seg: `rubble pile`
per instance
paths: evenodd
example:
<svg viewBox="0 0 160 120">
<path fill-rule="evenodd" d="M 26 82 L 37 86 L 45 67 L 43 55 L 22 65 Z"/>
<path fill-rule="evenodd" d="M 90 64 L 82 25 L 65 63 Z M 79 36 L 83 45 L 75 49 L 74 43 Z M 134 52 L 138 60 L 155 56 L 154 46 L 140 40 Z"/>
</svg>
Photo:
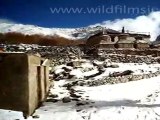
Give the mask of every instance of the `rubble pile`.
<svg viewBox="0 0 160 120">
<path fill-rule="evenodd" d="M 56 81 L 62 80 L 66 80 L 68 82 L 62 87 L 81 86 L 96 86 L 108 84 L 112 84 L 123 83 L 131 81 L 133 81 L 155 77 L 159 75 L 160 75 L 160 68 L 157 68 L 157 71 L 155 72 L 150 71 L 149 73 L 144 73 L 142 69 L 141 72 L 143 73 L 135 74 L 134 75 L 134 70 L 131 68 L 127 70 L 119 71 L 116 72 L 119 68 L 119 65 L 115 63 L 108 59 L 104 60 L 106 61 L 102 61 L 94 60 L 95 61 L 89 60 L 80 60 L 69 62 L 56 68 L 52 71 L 53 79 Z M 115 71 L 115 72 L 107 73 L 105 72 L 109 69 L 115 69 Z M 96 77 L 98 76 L 99 78 Z M 141 64 L 140 62 L 139 64 Z"/>
<path fill-rule="evenodd" d="M 78 86 L 89 86 L 89 87 L 93 86 L 97 86 L 109 84 L 113 84 L 124 83 L 132 81 L 138 81 L 136 80 L 146 79 L 158 76 L 160 75 L 160 71 L 156 71 L 158 72 L 146 74 L 136 75 L 129 75 L 114 77 L 107 77 L 103 79 L 99 79 L 97 80 L 93 79 L 89 80 L 85 81 L 87 80 L 79 80 L 70 82 L 64 85 L 63 87 L 66 87 L 71 86 L 69 87 Z"/>
<path fill-rule="evenodd" d="M 110 58 L 112 62 L 114 62 L 121 63 L 119 62 L 126 63 L 148 63 L 146 64 L 158 63 L 158 58 L 153 57 L 148 55 L 149 56 L 145 56 L 131 55 L 114 55 L 110 54 L 112 55 L 106 55 L 106 58 Z"/>
<path fill-rule="evenodd" d="M 10 52 L 20 52 L 35 53 L 39 53 L 42 57 L 46 57 L 51 59 L 52 61 L 53 59 L 54 64 L 57 65 L 63 64 L 72 60 L 72 59 L 83 58 L 89 59 L 92 60 L 96 59 L 102 61 L 106 59 L 110 59 L 113 62 L 117 62 L 117 63 L 121 62 L 126 63 L 149 63 L 147 64 L 155 63 L 159 63 L 160 61 L 160 57 L 155 57 L 151 55 L 136 55 L 134 54 L 132 55 L 128 53 L 129 54 L 123 54 L 123 51 L 128 51 L 126 50 L 121 50 L 117 51 L 111 50 L 101 50 L 99 55 L 92 55 L 92 56 L 85 54 L 85 50 L 83 47 L 73 46 L 42 46 L 36 45 L 20 44 L 16 45 L 12 44 L 14 45 L 3 45 L 5 49 L 5 51 Z"/>
</svg>

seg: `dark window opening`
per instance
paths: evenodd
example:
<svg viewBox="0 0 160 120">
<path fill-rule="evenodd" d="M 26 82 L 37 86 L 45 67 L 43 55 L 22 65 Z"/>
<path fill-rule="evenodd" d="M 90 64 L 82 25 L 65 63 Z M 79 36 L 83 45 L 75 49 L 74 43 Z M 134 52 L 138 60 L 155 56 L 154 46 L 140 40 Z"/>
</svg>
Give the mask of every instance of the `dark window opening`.
<svg viewBox="0 0 160 120">
<path fill-rule="evenodd" d="M 134 47 L 136 50 L 137 48 L 137 44 L 135 42 Z"/>
<path fill-rule="evenodd" d="M 119 46 L 117 42 L 114 46 L 115 48 L 119 48 Z"/>
<path fill-rule="evenodd" d="M 143 40 L 143 37 L 139 36 L 135 37 L 136 40 Z"/>
<path fill-rule="evenodd" d="M 115 37 L 113 35 L 111 38 L 111 42 L 115 42 Z"/>
</svg>

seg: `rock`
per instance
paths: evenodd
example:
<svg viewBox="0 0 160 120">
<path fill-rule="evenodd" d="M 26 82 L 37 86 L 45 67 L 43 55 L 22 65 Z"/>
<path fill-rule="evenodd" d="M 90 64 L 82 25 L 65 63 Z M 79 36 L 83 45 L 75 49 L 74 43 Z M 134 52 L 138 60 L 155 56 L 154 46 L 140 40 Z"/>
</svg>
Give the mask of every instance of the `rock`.
<svg viewBox="0 0 160 120">
<path fill-rule="evenodd" d="M 74 98 L 70 100 L 74 101 L 80 101 L 80 100 L 76 98 Z"/>
<path fill-rule="evenodd" d="M 104 64 L 104 67 L 107 68 L 119 68 L 119 66 L 115 64 L 114 65 L 110 65 Z"/>
<path fill-rule="evenodd" d="M 53 102 L 54 103 L 60 101 L 56 99 L 47 99 L 46 102 Z"/>
<path fill-rule="evenodd" d="M 130 70 L 127 70 L 123 72 L 115 72 L 109 75 L 109 77 L 117 77 L 121 76 L 130 75 L 134 72 Z"/>
<path fill-rule="evenodd" d="M 69 77 L 69 73 L 65 72 L 63 74 L 63 79 L 68 79 Z"/>
<path fill-rule="evenodd" d="M 74 66 L 73 62 L 69 62 L 65 65 L 73 67 Z"/>
<path fill-rule="evenodd" d="M 115 72 L 111 74 L 109 74 L 109 77 L 116 77 L 120 76 L 120 72 Z"/>
<path fill-rule="evenodd" d="M 99 65 L 98 67 L 97 65 L 97 69 L 101 72 L 104 72 L 105 70 L 103 65 Z"/>
<path fill-rule="evenodd" d="M 115 65 L 110 65 L 111 68 L 119 68 L 119 65 L 113 64 Z"/>
<path fill-rule="evenodd" d="M 64 78 L 63 74 L 62 74 L 58 76 L 53 80 L 58 81 Z"/>
<path fill-rule="evenodd" d="M 151 94 L 146 97 L 152 97 L 154 95 Z"/>
<path fill-rule="evenodd" d="M 81 109 L 77 109 L 76 112 L 78 112 L 83 111 Z"/>
<path fill-rule="evenodd" d="M 73 93 L 72 92 L 70 96 L 76 98 L 80 98 L 82 96 L 78 95 L 77 95 Z"/>
<path fill-rule="evenodd" d="M 71 69 L 70 69 L 67 67 L 62 67 L 62 69 L 63 69 L 67 72 L 69 72 L 73 70 Z"/>
<path fill-rule="evenodd" d="M 87 79 L 89 79 L 97 76 L 102 74 L 104 71 L 104 70 L 99 69 L 98 73 L 92 74 L 94 75 L 86 76 L 84 77 Z"/>
<path fill-rule="evenodd" d="M 64 87 L 71 88 L 73 86 L 72 83 L 67 83 L 62 86 Z M 69 90 L 71 89 L 66 89 Z"/>
<path fill-rule="evenodd" d="M 62 99 L 63 103 L 66 103 L 71 102 L 71 101 L 70 97 L 65 97 Z"/>
<path fill-rule="evenodd" d="M 85 83 L 81 81 L 82 82 L 78 82 L 79 87 L 80 86 L 84 86 L 85 84 Z"/>
<path fill-rule="evenodd" d="M 49 97 L 56 98 L 59 96 L 56 94 L 52 94 L 50 95 L 49 96 Z"/>
<path fill-rule="evenodd" d="M 75 104 L 78 106 L 86 105 L 83 103 L 79 103 Z"/>
<path fill-rule="evenodd" d="M 130 74 L 135 73 L 131 70 L 127 70 L 123 72 L 122 71 L 122 75 L 132 75 Z"/>
<path fill-rule="evenodd" d="M 71 79 L 75 77 L 75 75 L 73 75 L 69 74 L 68 77 L 68 79 Z"/>
<path fill-rule="evenodd" d="M 41 117 L 38 115 L 33 115 L 32 118 L 37 119 Z"/>
<path fill-rule="evenodd" d="M 76 92 L 76 90 L 72 88 L 70 88 L 70 92 L 72 93 Z"/>
</svg>

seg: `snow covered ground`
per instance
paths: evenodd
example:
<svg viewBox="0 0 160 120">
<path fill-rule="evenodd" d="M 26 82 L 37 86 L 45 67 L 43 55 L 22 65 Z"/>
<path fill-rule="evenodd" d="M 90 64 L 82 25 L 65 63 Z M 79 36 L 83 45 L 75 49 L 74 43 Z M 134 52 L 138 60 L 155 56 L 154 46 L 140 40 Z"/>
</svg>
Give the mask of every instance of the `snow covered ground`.
<svg viewBox="0 0 160 120">
<path fill-rule="evenodd" d="M 60 101 L 56 102 L 51 102 L 53 101 L 44 102 L 42 106 L 38 109 L 36 111 L 33 116 L 34 117 L 30 116 L 27 120 L 31 120 L 35 119 L 40 120 L 94 120 L 159 120 L 160 118 L 160 76 L 152 78 L 129 82 L 111 85 L 105 85 L 93 87 L 89 87 L 75 86 L 71 89 L 65 89 L 67 88 L 62 86 L 65 84 L 66 80 L 55 81 L 55 86 L 50 90 L 50 94 L 57 94 L 58 96 L 56 99 Z M 121 71 L 131 69 L 135 72 L 134 74 L 142 73 L 138 69 L 145 71 L 146 73 L 150 71 L 154 72 L 157 71 L 160 65 L 156 64 L 146 65 L 148 64 L 142 64 L 128 63 L 124 64 L 118 62 L 119 68 L 106 68 L 106 71 Z M 22 120 L 24 119 L 21 112 L 10 111 L 8 110 L 0 110 L 0 120 Z M 61 99 L 64 97 L 69 97 L 73 93 L 80 97 L 75 98 L 71 97 L 72 101 L 67 103 L 63 103 Z M 91 64 L 87 63 L 89 67 L 93 67 Z M 60 69 L 61 67 L 56 68 Z"/>
<path fill-rule="evenodd" d="M 42 107 L 37 110 L 36 111 L 35 115 L 39 115 L 39 120 L 94 120 L 145 120 L 143 119 L 150 120 L 156 120 L 160 119 L 160 84 L 159 77 L 155 77 L 155 78 L 132 82 L 120 84 L 112 85 L 107 85 L 96 87 L 76 87 L 75 90 L 78 90 L 83 92 L 84 93 L 82 97 L 82 103 L 84 103 L 88 102 L 89 104 L 78 106 L 75 104 L 78 102 L 62 103 L 63 102 L 52 103 L 46 102 Z M 0 110 L 0 119 L 3 120 L 11 120 L 18 119 L 23 120 L 22 113 L 18 112 L 8 111 L 4 110 Z M 32 120 L 34 118 L 30 117 L 29 116 L 28 120 Z"/>
<path fill-rule="evenodd" d="M 114 65 L 118 66 L 115 68 L 109 67 L 104 68 L 103 67 L 104 71 L 102 74 L 98 75 L 92 79 L 100 79 L 104 78 L 110 74 L 114 73 L 115 72 L 122 72 L 126 70 L 130 70 L 134 71 L 133 75 L 147 74 L 153 72 L 151 73 L 155 73 L 155 72 L 160 70 L 160 64 L 152 64 L 148 65 L 150 64 L 140 63 L 115 63 L 111 62 L 113 63 L 106 62 L 108 63 L 98 61 L 94 61 L 95 64 L 96 62 L 96 64 L 101 66 L 105 64 L 106 65 L 107 63 L 108 67 L 110 65 Z M 81 64 L 81 66 L 82 67 L 73 69 L 72 67 L 64 65 L 62 65 L 55 67 L 55 73 L 62 73 L 64 71 L 63 67 L 66 67 L 72 70 L 70 73 L 71 74 L 75 76 L 77 78 L 85 78 L 83 77 L 88 76 L 98 73 L 98 69 L 96 65 L 95 67 L 89 60 L 87 61 L 84 60 L 85 62 Z"/>
</svg>

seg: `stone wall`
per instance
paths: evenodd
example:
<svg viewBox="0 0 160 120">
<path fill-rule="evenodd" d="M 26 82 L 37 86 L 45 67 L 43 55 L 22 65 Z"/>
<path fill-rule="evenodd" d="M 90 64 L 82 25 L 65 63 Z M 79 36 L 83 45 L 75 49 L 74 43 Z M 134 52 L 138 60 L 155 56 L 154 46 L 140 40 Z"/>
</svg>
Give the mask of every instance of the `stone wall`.
<svg viewBox="0 0 160 120">
<path fill-rule="evenodd" d="M 0 99 L 0 108 L 3 109 L 9 109 L 13 110 L 22 111 L 26 113 L 28 113 L 28 98 L 29 100 L 28 91 L 28 69 L 27 56 L 23 54 L 17 54 L 19 55 L 13 54 L 4 54 L 0 53 L 0 94 L 1 92 Z"/>
<path fill-rule="evenodd" d="M 120 63 L 148 63 L 146 64 L 158 63 L 159 62 L 159 58 L 157 58 L 149 56 L 145 56 L 131 55 L 123 55 L 125 54 L 120 55 L 114 54 L 116 55 L 111 54 L 107 54 L 104 58 L 105 59 L 109 59 L 113 62 Z"/>
<path fill-rule="evenodd" d="M 134 48 L 134 44 L 132 43 L 118 43 L 118 48 Z"/>
<path fill-rule="evenodd" d="M 96 58 L 98 57 L 97 54 L 92 54 L 92 56 L 89 55 L 91 54 L 85 54 L 89 51 L 93 52 L 92 53 L 96 53 L 100 54 L 99 58 L 104 56 L 107 58 L 111 57 L 112 60 L 113 58 L 113 61 L 122 62 L 136 62 L 138 59 L 138 62 L 143 62 L 147 61 L 156 62 L 160 62 L 160 57 L 159 59 L 160 54 L 160 50 L 158 49 L 121 49 L 117 49 L 109 48 L 111 49 L 106 49 L 90 50 L 93 49 L 85 46 L 77 47 L 79 46 L 47 46 L 29 45 L 21 45 L 17 46 L 13 45 L 12 46 L 8 45 L 8 51 L 24 52 L 31 53 L 38 53 L 43 57 L 51 59 L 56 65 L 58 64 L 62 64 L 65 62 L 70 61 L 73 57 L 78 58 L 86 56 L 90 59 L 95 57 Z M 119 60 L 114 60 L 115 58 L 117 56 Z M 140 57 L 135 57 L 137 56 L 142 56 Z M 114 54 L 113 57 L 112 56 L 112 54 Z M 134 57 L 131 57 L 132 55 Z M 130 54 L 131 56 L 129 56 Z M 71 57 L 69 56 L 73 56 Z M 17 49 L 18 48 L 20 49 Z M 22 49 L 23 48 L 25 49 Z M 126 56 L 128 57 L 125 57 Z"/>
<path fill-rule="evenodd" d="M 153 77 L 159 76 L 160 75 L 160 71 L 158 71 L 154 73 L 144 74 L 134 75 L 130 75 L 115 77 L 107 77 L 102 79 L 94 80 L 83 80 L 75 81 L 71 83 L 64 85 L 65 86 L 78 86 L 76 85 L 83 86 L 97 86 L 109 84 L 113 84 L 124 83 L 132 81 L 135 81 L 143 79 L 147 79 Z"/>
<path fill-rule="evenodd" d="M 99 52 L 102 52 L 104 54 L 118 54 L 133 55 L 142 55 L 140 56 L 153 55 L 151 56 L 156 57 L 160 56 L 160 49 L 138 49 L 140 50 L 136 49 L 99 49 Z"/>
</svg>

